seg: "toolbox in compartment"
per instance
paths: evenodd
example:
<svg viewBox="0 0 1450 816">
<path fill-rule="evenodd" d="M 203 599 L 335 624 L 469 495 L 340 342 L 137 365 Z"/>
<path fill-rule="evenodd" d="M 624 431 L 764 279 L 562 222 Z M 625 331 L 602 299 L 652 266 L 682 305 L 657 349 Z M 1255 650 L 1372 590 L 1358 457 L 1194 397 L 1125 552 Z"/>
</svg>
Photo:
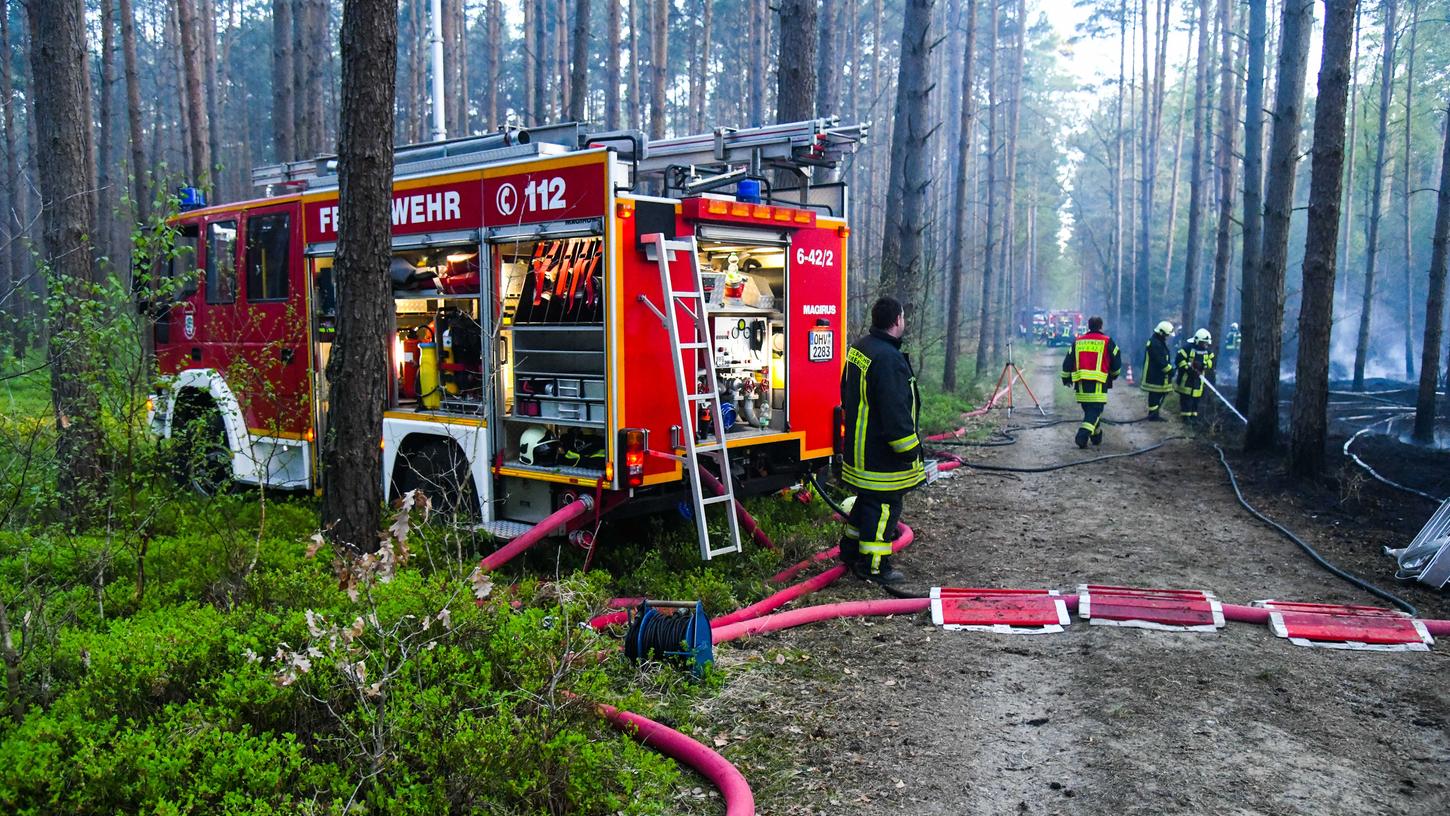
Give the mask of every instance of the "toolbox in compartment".
<svg viewBox="0 0 1450 816">
<path fill-rule="evenodd" d="M 580 422 L 603 422 L 605 418 L 605 412 L 603 403 L 595 403 L 560 400 L 548 400 L 539 402 L 541 410 L 539 416 L 544 419 L 556 419 Z"/>
</svg>

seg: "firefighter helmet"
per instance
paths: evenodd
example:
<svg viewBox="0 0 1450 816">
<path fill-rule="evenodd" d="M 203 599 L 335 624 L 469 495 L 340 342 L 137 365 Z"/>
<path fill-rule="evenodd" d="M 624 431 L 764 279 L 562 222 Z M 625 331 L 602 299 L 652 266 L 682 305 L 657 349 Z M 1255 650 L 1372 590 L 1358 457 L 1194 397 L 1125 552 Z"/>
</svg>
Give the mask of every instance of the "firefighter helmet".
<svg viewBox="0 0 1450 816">
<path fill-rule="evenodd" d="M 519 443 L 519 460 L 522 464 L 536 466 L 550 466 L 556 463 L 558 456 L 558 441 L 550 436 L 547 430 L 541 426 L 530 426 L 521 435 Z"/>
<path fill-rule="evenodd" d="M 1207 344 L 1212 342 L 1212 337 L 1210 332 L 1207 329 L 1201 328 L 1196 331 L 1193 337 L 1193 341 L 1196 343 Z"/>
<path fill-rule="evenodd" d="M 1172 323 L 1168 321 L 1161 321 L 1155 328 L 1156 333 L 1166 336 L 1170 336 L 1173 334 L 1174 328 Z"/>
</svg>

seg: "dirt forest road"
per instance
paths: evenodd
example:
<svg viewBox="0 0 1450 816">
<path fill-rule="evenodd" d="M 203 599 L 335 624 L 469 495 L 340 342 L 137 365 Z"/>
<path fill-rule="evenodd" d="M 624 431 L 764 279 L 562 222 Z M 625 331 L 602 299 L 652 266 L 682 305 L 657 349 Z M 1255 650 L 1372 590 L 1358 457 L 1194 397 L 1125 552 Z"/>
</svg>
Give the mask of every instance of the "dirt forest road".
<svg viewBox="0 0 1450 816">
<path fill-rule="evenodd" d="M 770 666 L 729 684 L 716 704 L 724 741 L 765 734 L 788 770 L 747 769 L 762 814 L 1365 814 L 1450 814 L 1450 642 L 1427 653 L 1351 652 L 1293 646 L 1259 626 L 1232 623 L 1214 635 L 1089 626 L 1076 618 L 1065 633 L 1027 636 L 941 631 L 921 615 L 816 625 L 755 638 L 725 659 L 740 665 L 755 661 Z M 1207 589 L 1233 604 L 1265 598 L 1383 605 L 1313 565 L 1297 548 L 1238 507 L 1211 446 L 1201 441 L 1174 441 L 1153 453 L 1050 473 L 1003 476 L 968 470 L 912 494 L 904 518 L 917 531 L 916 543 L 899 560 L 914 590 L 934 586 L 1073 588 L 1082 582 Z M 1108 426 L 1102 450 L 1079 451 L 1072 443 L 1073 423 L 1021 432 L 1014 447 L 965 449 L 964 459 L 1033 466 L 1144 447 L 1183 430 L 1174 422 Z M 1080 416 L 1069 392 L 1055 382 L 1059 356 L 1042 354 L 1025 370 L 1052 418 Z M 1125 421 L 1143 416 L 1145 398 L 1135 387 L 1115 388 L 1106 417 Z M 881 597 L 872 587 L 848 578 L 808 602 Z M 1408 589 L 1425 617 L 1448 617 L 1443 599 Z M 1315 544 L 1318 531 L 1281 519 Z M 1040 422 L 1019 409 L 1012 425 Z M 1373 556 L 1361 563 L 1389 570 Z"/>
</svg>

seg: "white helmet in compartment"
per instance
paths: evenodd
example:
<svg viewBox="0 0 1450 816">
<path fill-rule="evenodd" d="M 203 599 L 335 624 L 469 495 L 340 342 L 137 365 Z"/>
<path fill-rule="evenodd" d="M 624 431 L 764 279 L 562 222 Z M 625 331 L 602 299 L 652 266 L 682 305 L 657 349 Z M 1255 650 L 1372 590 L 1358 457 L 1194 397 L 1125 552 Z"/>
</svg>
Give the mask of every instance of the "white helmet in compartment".
<svg viewBox="0 0 1450 816">
<path fill-rule="evenodd" d="M 556 463 L 558 456 L 558 449 L 557 440 L 551 437 L 546 429 L 541 426 L 531 426 L 521 433 L 519 444 L 519 460 L 522 464 L 534 466 L 550 466 Z"/>
</svg>

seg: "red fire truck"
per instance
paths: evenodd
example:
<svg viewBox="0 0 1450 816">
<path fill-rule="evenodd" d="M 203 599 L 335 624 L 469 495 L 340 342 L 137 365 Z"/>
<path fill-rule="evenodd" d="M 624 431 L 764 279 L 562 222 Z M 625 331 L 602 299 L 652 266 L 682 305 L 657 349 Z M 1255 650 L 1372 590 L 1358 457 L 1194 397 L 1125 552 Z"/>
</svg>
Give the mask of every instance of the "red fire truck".
<svg viewBox="0 0 1450 816">
<path fill-rule="evenodd" d="M 397 153 L 392 210 L 393 355 L 381 437 L 384 483 L 391 495 L 422 486 L 436 501 L 475 515 L 484 529 L 508 539 L 578 498 L 589 496 L 597 514 L 623 503 L 674 507 L 691 487 L 701 512 L 700 478 L 748 493 L 776 489 L 819 467 L 832 455 L 839 372 L 846 344 L 847 193 L 843 184 L 820 181 L 864 140 L 865 128 L 821 120 L 649 142 L 636 132 L 597 133 L 575 124 L 404 147 Z M 167 385 L 155 398 L 154 430 L 165 437 L 198 420 L 231 454 L 217 465 L 235 481 L 296 490 L 318 488 L 318 451 L 328 423 L 326 369 L 339 316 L 333 276 L 339 209 L 334 162 L 319 159 L 254 170 L 263 198 L 184 211 L 174 222 L 188 248 L 171 265 L 182 295 L 154 325 L 157 359 Z M 707 545 L 700 512 L 701 548 L 705 557 L 732 549 Z M 705 316 L 699 338 L 691 317 Z"/>
</svg>

